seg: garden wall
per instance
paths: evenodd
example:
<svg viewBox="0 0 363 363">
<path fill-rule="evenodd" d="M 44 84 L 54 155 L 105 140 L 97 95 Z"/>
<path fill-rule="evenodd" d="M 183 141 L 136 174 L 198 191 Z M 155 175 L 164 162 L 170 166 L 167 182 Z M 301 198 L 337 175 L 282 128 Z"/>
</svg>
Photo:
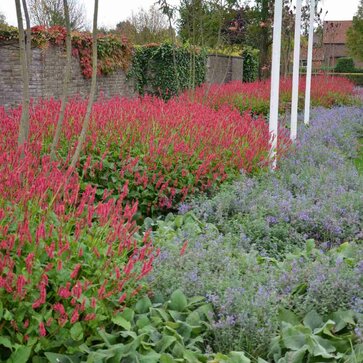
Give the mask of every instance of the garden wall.
<svg viewBox="0 0 363 363">
<path fill-rule="evenodd" d="M 63 48 L 54 46 L 50 46 L 46 49 L 32 48 L 32 56 L 30 70 L 30 94 L 31 98 L 36 98 L 40 97 L 47 98 L 53 97 L 57 98 L 61 95 L 62 89 L 64 67 L 66 63 L 66 55 Z M 22 85 L 18 45 L 16 41 L 0 44 L 0 105 L 7 107 L 14 106 L 21 103 L 22 95 Z M 242 73 L 243 65 L 242 58 L 210 55 L 208 59 L 206 81 L 209 83 L 224 83 L 234 80 L 242 80 Z M 118 95 L 128 97 L 135 96 L 134 88 L 131 81 L 127 81 L 125 73 L 121 70 L 106 76 L 104 75 L 98 77 L 97 82 L 97 96 L 102 92 L 107 97 Z M 72 73 L 69 91 L 70 96 L 80 95 L 83 96 L 88 96 L 91 81 L 83 77 L 78 59 L 72 56 Z"/>
<path fill-rule="evenodd" d="M 62 47 L 49 46 L 47 49 L 32 48 L 32 57 L 30 69 L 30 96 L 33 98 L 41 97 L 46 98 L 54 97 L 58 98 L 62 94 L 63 74 L 66 62 L 66 55 Z M 16 43 L 0 44 L 0 105 L 5 105 L 5 107 L 13 106 L 20 103 L 22 98 L 22 84 L 19 57 L 19 49 Z M 112 74 L 98 77 L 97 82 L 97 94 L 104 93 L 107 97 L 118 95 L 130 97 L 134 95 L 133 84 L 127 81 L 125 73 L 121 70 Z M 83 77 L 78 59 L 72 56 L 72 70 L 71 81 L 69 85 L 69 91 L 70 95 L 79 95 L 84 96 L 88 95 L 90 88 L 91 80 Z"/>
<path fill-rule="evenodd" d="M 242 57 L 233 57 L 221 55 L 208 55 L 207 68 L 206 83 L 217 83 L 221 84 L 236 80 L 243 81 L 243 61 Z"/>
</svg>

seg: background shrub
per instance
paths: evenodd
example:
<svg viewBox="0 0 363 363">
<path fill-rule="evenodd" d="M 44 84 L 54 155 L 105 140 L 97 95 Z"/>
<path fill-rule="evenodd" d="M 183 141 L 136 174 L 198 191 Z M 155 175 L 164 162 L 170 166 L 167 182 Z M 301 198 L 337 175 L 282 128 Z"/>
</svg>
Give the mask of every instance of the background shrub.
<svg viewBox="0 0 363 363">
<path fill-rule="evenodd" d="M 354 72 L 355 68 L 353 58 L 347 57 L 342 57 L 344 58 L 339 58 L 335 67 L 335 71 L 338 72 L 343 73 L 347 73 Z"/>
</svg>

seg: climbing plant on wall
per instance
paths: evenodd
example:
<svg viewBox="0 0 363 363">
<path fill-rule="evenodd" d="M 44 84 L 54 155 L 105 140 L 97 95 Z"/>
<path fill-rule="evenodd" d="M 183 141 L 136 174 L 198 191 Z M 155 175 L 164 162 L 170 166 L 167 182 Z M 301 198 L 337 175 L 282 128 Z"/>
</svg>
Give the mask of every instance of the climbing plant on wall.
<svg viewBox="0 0 363 363">
<path fill-rule="evenodd" d="M 135 48 L 132 66 L 128 76 L 134 80 L 136 89 L 139 94 L 150 94 L 159 96 L 165 99 L 168 99 L 183 90 L 202 84 L 205 80 L 206 70 L 207 52 L 202 49 L 193 48 L 186 46 L 178 46 L 167 43 L 162 44 L 151 44 L 144 46 Z M 173 50 L 175 56 L 176 68 L 173 61 Z"/>
<path fill-rule="evenodd" d="M 115 35 L 109 35 L 99 34 L 97 41 L 98 65 L 98 73 L 102 75 L 110 74 L 118 69 L 127 70 L 132 61 L 133 49 L 132 45 L 126 38 Z M 92 73 L 92 34 L 85 32 L 72 32 L 72 51 L 73 55 L 79 58 L 82 73 L 85 78 L 90 78 Z M 66 32 L 65 27 L 55 26 L 47 28 L 43 26 L 36 26 L 31 28 L 32 45 L 43 49 L 51 45 L 65 46 Z M 13 27 L 2 27 L 0 30 L 0 41 L 12 41 L 18 39 L 18 29 Z"/>
</svg>

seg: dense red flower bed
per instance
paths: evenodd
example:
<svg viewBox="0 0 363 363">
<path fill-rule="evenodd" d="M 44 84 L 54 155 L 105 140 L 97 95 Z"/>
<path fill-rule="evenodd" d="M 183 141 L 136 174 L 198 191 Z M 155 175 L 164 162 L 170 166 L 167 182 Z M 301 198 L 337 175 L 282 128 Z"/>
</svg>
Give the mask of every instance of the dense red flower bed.
<svg viewBox="0 0 363 363">
<path fill-rule="evenodd" d="M 224 104 L 228 104 L 234 106 L 242 112 L 248 110 L 258 114 L 263 114 L 267 115 L 269 111 L 270 85 L 270 80 L 258 81 L 251 83 L 243 83 L 239 81 L 235 81 L 224 85 L 204 85 L 191 94 L 187 93 L 180 97 L 192 98 L 194 101 L 203 103 L 217 108 Z M 338 104 L 350 104 L 352 101 L 352 96 L 354 92 L 354 84 L 346 78 L 342 77 L 335 77 L 321 75 L 312 77 L 311 98 L 312 106 L 316 106 L 331 107 Z M 280 111 L 283 112 L 289 105 L 291 101 L 292 83 L 292 78 L 286 78 L 281 80 L 280 85 Z M 299 92 L 302 97 L 305 93 L 305 77 L 301 77 L 299 85 Z M 303 99 L 301 96 L 298 107 L 302 108 L 303 104 Z"/>
<path fill-rule="evenodd" d="M 88 182 L 100 189 L 111 189 L 116 191 L 127 182 L 129 190 L 129 199 L 138 200 L 142 213 L 148 213 L 154 208 L 171 208 L 191 193 L 208 189 L 237 174 L 242 170 L 252 172 L 267 165 L 269 133 L 267 124 L 263 118 L 253 117 L 249 114 L 240 115 L 237 111 L 227 106 L 215 110 L 201 104 L 179 99 L 172 100 L 167 103 L 155 98 L 126 99 L 114 98 L 107 100 L 100 100 L 94 104 L 91 125 L 79 170 L 84 182 Z M 29 147 L 36 156 L 46 152 L 53 133 L 59 110 L 60 102 L 53 100 L 39 102 L 31 107 L 31 142 Z M 74 99 L 68 104 L 62 142 L 60 146 L 60 153 L 65 161 L 80 130 L 86 107 L 86 102 Z M 0 151 L 10 151 L 16 148 L 16 140 L 20 109 L 2 113 L 1 121 L 4 137 L 0 144 Z M 283 137 L 281 145 L 287 141 Z"/>
</svg>

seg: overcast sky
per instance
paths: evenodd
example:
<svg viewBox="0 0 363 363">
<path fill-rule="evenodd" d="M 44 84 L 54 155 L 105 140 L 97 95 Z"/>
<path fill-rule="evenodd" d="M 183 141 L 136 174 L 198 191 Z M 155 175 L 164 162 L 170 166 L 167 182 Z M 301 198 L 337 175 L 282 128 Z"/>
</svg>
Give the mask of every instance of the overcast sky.
<svg viewBox="0 0 363 363">
<path fill-rule="evenodd" d="M 156 0 L 99 0 L 99 25 L 109 28 L 115 27 L 116 24 L 122 20 L 126 19 L 133 11 L 135 12 L 141 8 L 149 8 Z M 357 9 L 359 0 L 323 0 L 324 10 L 329 10 L 325 20 L 351 20 Z M 14 0 L 0 0 L 0 12 L 6 16 L 7 22 L 12 25 L 16 25 L 16 19 L 15 4 Z M 94 1 L 92 0 L 78 0 L 84 4 L 87 12 L 87 18 L 89 23 L 89 27 L 91 27 Z M 169 0 L 168 3 L 176 5 L 180 2 L 177 0 Z"/>
</svg>

